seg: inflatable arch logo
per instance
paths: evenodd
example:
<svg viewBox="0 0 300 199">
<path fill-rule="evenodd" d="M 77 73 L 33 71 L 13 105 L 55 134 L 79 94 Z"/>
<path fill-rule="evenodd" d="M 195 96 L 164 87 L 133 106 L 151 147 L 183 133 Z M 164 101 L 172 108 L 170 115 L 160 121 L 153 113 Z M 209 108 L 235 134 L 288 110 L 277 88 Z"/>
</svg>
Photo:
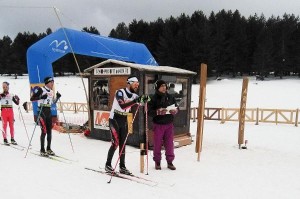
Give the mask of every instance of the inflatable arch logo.
<svg viewBox="0 0 300 199">
<path fill-rule="evenodd" d="M 51 42 L 49 46 L 53 47 L 52 48 L 52 51 L 55 52 L 62 53 L 66 53 L 66 50 L 69 48 L 66 41 L 64 40 L 63 40 L 59 42 L 58 40 L 55 40 Z"/>
</svg>

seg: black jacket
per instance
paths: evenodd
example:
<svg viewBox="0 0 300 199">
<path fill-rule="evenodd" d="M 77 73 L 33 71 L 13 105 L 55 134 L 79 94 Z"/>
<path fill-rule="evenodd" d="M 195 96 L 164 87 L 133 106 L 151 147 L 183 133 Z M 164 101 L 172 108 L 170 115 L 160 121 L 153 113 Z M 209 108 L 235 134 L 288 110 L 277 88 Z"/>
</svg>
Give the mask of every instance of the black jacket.
<svg viewBox="0 0 300 199">
<path fill-rule="evenodd" d="M 154 95 L 152 96 L 150 101 L 149 104 L 148 112 L 151 117 L 153 117 L 153 123 L 160 124 L 168 124 L 173 122 L 174 118 L 175 117 L 171 114 L 159 115 L 157 115 L 157 109 L 164 108 L 166 108 L 171 105 L 175 104 L 175 106 L 177 106 L 175 98 L 171 95 L 167 93 L 164 94 L 157 91 L 156 91 Z"/>
</svg>

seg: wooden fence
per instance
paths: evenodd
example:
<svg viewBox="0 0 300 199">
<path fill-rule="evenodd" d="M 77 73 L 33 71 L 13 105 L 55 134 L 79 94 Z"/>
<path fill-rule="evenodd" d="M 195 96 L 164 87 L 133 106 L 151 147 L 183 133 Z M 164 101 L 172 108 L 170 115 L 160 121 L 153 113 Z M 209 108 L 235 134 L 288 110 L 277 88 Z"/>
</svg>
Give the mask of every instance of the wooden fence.
<svg viewBox="0 0 300 199">
<path fill-rule="evenodd" d="M 260 122 L 264 123 L 287 124 L 292 124 L 296 126 L 298 126 L 299 122 L 299 109 L 294 110 L 290 109 L 269 109 L 253 108 L 250 108 L 246 109 L 245 121 L 248 122 L 254 122 L 258 125 Z M 204 118 L 207 120 L 220 120 L 222 124 L 223 123 L 227 121 L 238 121 L 239 112 L 240 108 L 205 108 L 205 113 Z M 195 122 L 197 114 L 197 108 L 192 108 L 191 111 L 191 117 L 194 122 Z"/>
<path fill-rule="evenodd" d="M 247 108 L 246 111 L 245 122 L 254 122 L 258 125 L 260 122 L 264 123 L 287 124 L 292 124 L 298 127 L 299 121 L 299 109 L 291 110 L 293 109 L 273 109 L 251 108 Z M 238 121 L 239 112 L 239 108 L 205 108 L 204 117 L 205 120 L 219 120 L 222 124 L 228 121 Z M 57 104 L 57 108 L 60 112 L 69 111 L 76 113 L 81 112 L 88 112 L 88 108 L 86 103 L 77 103 L 63 102 Z M 191 110 L 191 119 L 195 122 L 197 118 L 197 108 L 193 107 Z M 28 111 L 32 110 L 32 102 L 27 102 Z"/>
<path fill-rule="evenodd" d="M 75 103 L 65 102 L 60 102 L 62 103 L 57 103 L 57 110 L 61 112 L 68 111 L 70 111 L 75 113 L 82 112 L 88 112 L 88 108 L 86 103 L 79 103 L 73 102 Z M 31 102 L 27 102 L 27 107 L 28 111 L 31 111 L 32 109 L 32 104 Z"/>
</svg>

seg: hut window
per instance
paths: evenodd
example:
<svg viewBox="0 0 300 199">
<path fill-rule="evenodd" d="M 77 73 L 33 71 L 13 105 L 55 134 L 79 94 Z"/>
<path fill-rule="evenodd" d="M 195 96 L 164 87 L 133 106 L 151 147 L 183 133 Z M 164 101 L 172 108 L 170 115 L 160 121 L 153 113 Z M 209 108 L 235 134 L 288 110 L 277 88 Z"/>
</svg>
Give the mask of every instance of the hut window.
<svg viewBox="0 0 300 199">
<path fill-rule="evenodd" d="M 108 110 L 109 96 L 109 87 L 108 80 L 106 79 L 101 79 L 99 80 L 93 80 L 93 100 L 94 110 Z"/>
<path fill-rule="evenodd" d="M 145 88 L 145 94 L 150 95 L 150 96 L 154 95 L 155 91 L 154 87 L 155 79 L 154 75 L 148 75 L 147 74 L 146 79 L 145 83 L 146 81 Z"/>
<path fill-rule="evenodd" d="M 168 93 L 174 96 L 176 100 L 176 102 L 179 106 L 181 110 L 186 110 L 187 106 L 187 86 L 188 80 L 184 78 L 177 78 L 175 82 L 169 82 L 168 87 Z"/>
</svg>

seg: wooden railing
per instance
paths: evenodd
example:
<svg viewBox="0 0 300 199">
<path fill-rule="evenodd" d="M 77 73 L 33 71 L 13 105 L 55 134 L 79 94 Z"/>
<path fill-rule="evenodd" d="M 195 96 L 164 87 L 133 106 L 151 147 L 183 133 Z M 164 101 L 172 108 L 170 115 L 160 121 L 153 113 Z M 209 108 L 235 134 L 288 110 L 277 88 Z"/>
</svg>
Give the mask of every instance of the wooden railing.
<svg viewBox="0 0 300 199">
<path fill-rule="evenodd" d="M 254 122 L 258 125 L 261 122 L 265 123 L 286 124 L 292 124 L 296 126 L 298 126 L 299 122 L 299 109 L 294 110 L 290 109 L 267 109 L 251 108 L 247 108 L 246 111 L 245 121 L 248 122 Z M 239 113 L 239 108 L 205 108 L 206 114 L 204 115 L 204 119 L 209 120 L 220 120 L 222 124 L 223 123 L 227 121 L 238 121 Z M 197 117 L 197 108 L 192 108 L 191 111 L 191 118 L 195 123 L 195 121 Z"/>
<path fill-rule="evenodd" d="M 57 110 L 61 112 L 68 111 L 70 111 L 75 113 L 82 112 L 88 112 L 88 108 L 86 103 L 79 103 L 73 102 L 75 103 L 65 102 L 60 102 L 62 103 L 57 103 Z M 31 111 L 32 109 L 32 104 L 31 102 L 27 102 L 27 107 L 28 111 Z"/>
<path fill-rule="evenodd" d="M 247 108 L 246 113 L 245 122 L 254 122 L 258 125 L 261 122 L 265 123 L 286 124 L 292 124 L 298 127 L 299 121 L 299 109 L 294 110 L 290 109 L 273 109 Z M 204 119 L 207 120 L 219 120 L 222 124 L 228 121 L 238 121 L 239 112 L 239 108 L 205 108 Z M 86 103 L 77 103 L 63 102 L 57 104 L 57 110 L 61 112 L 67 111 L 71 111 L 75 113 L 82 112 L 88 112 L 88 108 Z M 191 119 L 195 122 L 197 118 L 197 108 L 194 106 L 191 110 Z M 32 110 L 32 106 L 31 102 L 28 102 L 27 105 L 29 111 Z"/>
</svg>

